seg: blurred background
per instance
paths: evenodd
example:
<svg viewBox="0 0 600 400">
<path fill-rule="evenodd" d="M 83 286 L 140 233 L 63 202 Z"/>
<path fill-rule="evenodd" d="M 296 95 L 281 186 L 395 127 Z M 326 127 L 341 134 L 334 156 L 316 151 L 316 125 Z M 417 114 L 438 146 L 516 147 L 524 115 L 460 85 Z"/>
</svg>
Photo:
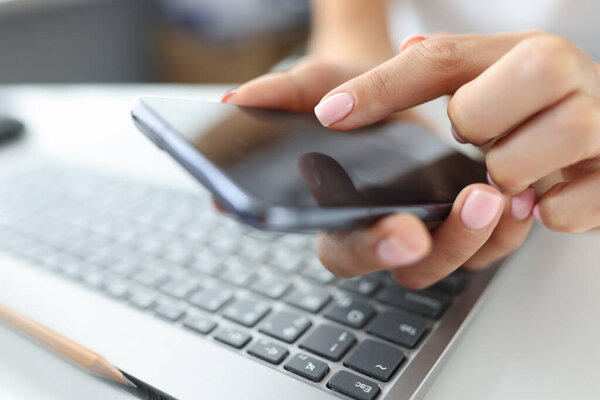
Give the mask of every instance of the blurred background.
<svg viewBox="0 0 600 400">
<path fill-rule="evenodd" d="M 241 82 L 264 73 L 279 60 L 302 49 L 308 34 L 309 11 L 308 0 L 0 0 L 0 83 L 80 83 L 171 82 L 182 83 Z"/>
</svg>

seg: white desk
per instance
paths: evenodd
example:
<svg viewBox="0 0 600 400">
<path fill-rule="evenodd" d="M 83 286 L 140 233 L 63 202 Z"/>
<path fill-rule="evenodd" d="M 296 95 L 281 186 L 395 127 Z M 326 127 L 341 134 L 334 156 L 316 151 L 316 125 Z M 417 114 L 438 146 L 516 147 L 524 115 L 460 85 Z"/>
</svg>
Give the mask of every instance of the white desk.
<svg viewBox="0 0 600 400">
<path fill-rule="evenodd" d="M 538 227 L 528 242 L 501 271 L 479 313 L 468 326 L 456 348 L 426 397 L 430 400 L 475 399 L 590 399 L 600 397 L 600 316 L 600 269 L 598 258 L 600 241 L 597 234 L 569 236 L 552 233 Z M 194 185 L 191 179 L 136 131 L 129 121 L 128 109 L 133 97 L 139 94 L 159 94 L 216 100 L 228 87 L 154 87 L 150 86 L 106 87 L 22 87 L 0 88 L 0 114 L 6 112 L 24 120 L 30 129 L 30 138 L 21 145 L 0 151 L 1 163 L 20 158 L 24 146 L 31 154 L 42 153 L 101 168 L 126 171 L 146 179 L 168 181 L 172 184 Z M 37 349 L 13 334 L 0 328 L 0 398 L 19 399 L 59 398 L 64 399 L 96 398 L 129 399 L 129 395 L 116 392 L 111 388 L 51 358 L 44 350 Z M 68 384 L 44 376 L 46 362 L 59 372 L 59 376 L 69 376 Z"/>
</svg>

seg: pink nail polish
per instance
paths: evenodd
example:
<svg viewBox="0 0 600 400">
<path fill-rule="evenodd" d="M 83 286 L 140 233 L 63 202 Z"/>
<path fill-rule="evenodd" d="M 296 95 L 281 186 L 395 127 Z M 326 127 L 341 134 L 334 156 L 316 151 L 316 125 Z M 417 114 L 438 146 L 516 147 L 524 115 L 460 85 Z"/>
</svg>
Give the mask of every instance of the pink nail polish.
<svg viewBox="0 0 600 400">
<path fill-rule="evenodd" d="M 527 219 L 530 216 L 536 200 L 537 196 L 536 192 L 534 188 L 529 188 L 513 197 L 511 201 L 511 212 L 514 218 L 520 221 Z"/>
<path fill-rule="evenodd" d="M 451 131 L 452 135 L 457 142 L 462 144 L 466 144 L 467 142 L 457 133 L 456 129 L 452 126 L 451 127 Z"/>
<path fill-rule="evenodd" d="M 377 255 L 382 262 L 383 263 L 391 268 L 404 267 L 413 264 L 422 258 L 425 255 L 409 247 L 397 238 L 393 236 L 390 236 L 383 239 L 377 244 L 376 249 Z"/>
<path fill-rule="evenodd" d="M 354 97 L 348 92 L 342 92 L 333 95 L 323 100 L 315 107 L 314 111 L 321 124 L 327 127 L 336 122 L 337 122 L 345 117 L 351 112 L 354 107 Z"/>
<path fill-rule="evenodd" d="M 480 230 L 489 225 L 495 218 L 500 211 L 503 205 L 503 200 L 502 196 L 475 189 L 469 195 L 464 204 L 460 214 L 460 218 L 463 224 L 469 229 L 475 231 Z"/>
<path fill-rule="evenodd" d="M 532 212 L 532 214 L 537 221 L 542 222 L 542 220 L 539 208 L 539 203 L 538 203 L 534 205 Z"/>
<path fill-rule="evenodd" d="M 237 90 L 237 88 L 234 88 L 229 90 L 222 96 L 221 103 L 227 104 L 230 99 L 236 94 Z"/>
<path fill-rule="evenodd" d="M 421 34 L 412 34 L 414 35 L 410 35 L 403 40 L 399 48 L 399 52 L 401 52 L 405 50 L 415 44 L 421 41 L 425 40 L 429 38 L 429 35 Z"/>
<path fill-rule="evenodd" d="M 500 191 L 503 191 L 495 182 L 492 178 L 488 171 L 487 174 L 487 180 L 490 186 L 491 186 Z"/>
</svg>

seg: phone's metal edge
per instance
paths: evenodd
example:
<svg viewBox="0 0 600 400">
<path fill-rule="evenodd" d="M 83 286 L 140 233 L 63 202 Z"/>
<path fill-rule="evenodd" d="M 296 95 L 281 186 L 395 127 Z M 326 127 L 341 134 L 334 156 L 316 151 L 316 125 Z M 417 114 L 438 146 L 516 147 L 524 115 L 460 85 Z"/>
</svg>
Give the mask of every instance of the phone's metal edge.
<svg viewBox="0 0 600 400">
<path fill-rule="evenodd" d="M 202 157 L 182 138 L 175 131 L 168 123 L 156 115 L 143 101 L 144 97 L 138 97 L 131 109 L 131 116 L 136 127 L 159 148 L 168 153 L 191 174 L 214 193 L 224 205 L 232 208 L 242 213 L 253 212 L 264 212 L 264 209 L 219 171 L 209 160 Z M 215 180 L 219 180 L 219 187 L 213 184 Z"/>
<path fill-rule="evenodd" d="M 366 226 L 387 215 L 395 213 L 411 213 L 426 222 L 443 220 L 448 214 L 451 208 L 451 203 L 396 206 L 321 208 L 305 208 L 301 209 L 278 206 L 268 206 L 243 191 L 208 160 L 200 155 L 165 121 L 155 114 L 144 102 L 144 98 L 157 98 L 153 96 L 139 96 L 131 108 L 131 116 L 138 129 L 158 147 L 172 156 L 191 174 L 214 193 L 219 201 L 234 212 L 233 217 L 257 229 L 281 232 L 314 232 L 324 229 L 348 229 L 359 226 Z M 220 185 L 214 184 L 216 179 Z"/>
<path fill-rule="evenodd" d="M 433 222 L 442 221 L 450 213 L 452 203 L 441 203 L 439 204 L 432 204 L 362 208 L 354 207 L 321 208 L 292 210 L 284 207 L 274 207 L 267 210 L 267 215 L 264 221 L 265 225 L 263 229 L 278 231 L 310 232 L 325 228 L 330 229 L 347 229 L 369 225 L 381 218 L 391 214 L 400 213 L 411 213 L 425 222 Z"/>
</svg>

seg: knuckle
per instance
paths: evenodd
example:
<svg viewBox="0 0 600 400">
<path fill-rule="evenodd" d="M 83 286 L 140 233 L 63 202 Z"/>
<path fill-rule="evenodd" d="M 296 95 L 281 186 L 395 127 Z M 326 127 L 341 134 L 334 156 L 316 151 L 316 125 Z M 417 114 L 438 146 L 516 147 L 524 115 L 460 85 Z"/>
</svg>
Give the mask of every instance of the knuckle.
<svg viewBox="0 0 600 400">
<path fill-rule="evenodd" d="M 574 97 L 570 108 L 564 117 L 563 122 L 566 127 L 565 131 L 570 135 L 582 142 L 580 148 L 585 152 L 584 157 L 588 156 L 587 152 L 596 150 L 589 145 L 591 141 L 595 141 L 600 132 L 600 107 L 596 100 L 584 95 L 579 95 Z"/>
<path fill-rule="evenodd" d="M 457 70 L 466 63 L 466 59 L 461 47 L 461 43 L 449 36 L 439 36 L 421 42 L 412 47 L 419 53 L 428 65 L 442 72 L 451 72 Z"/>
<path fill-rule="evenodd" d="M 494 182 L 498 184 L 503 190 L 509 193 L 514 193 L 522 191 L 527 185 L 518 179 L 517 172 L 511 169 L 511 164 L 506 162 L 504 157 L 500 157 L 497 150 L 496 152 L 493 147 L 486 155 L 485 160 L 487 169 Z"/>
<path fill-rule="evenodd" d="M 469 111 L 472 107 L 469 106 L 469 101 L 464 98 L 464 91 L 468 84 L 466 84 L 459 88 L 449 100 L 447 108 L 447 114 L 452 124 L 457 130 L 460 135 L 460 137 L 470 143 L 477 145 L 482 144 L 475 133 L 477 125 Z"/>
<path fill-rule="evenodd" d="M 576 72 L 580 67 L 580 58 L 575 46 L 565 39 L 557 36 L 545 34 L 546 35 L 538 35 L 523 41 L 523 46 L 527 46 L 529 61 L 522 64 L 526 74 L 535 77 L 545 82 L 570 82 L 577 76 Z"/>
<path fill-rule="evenodd" d="M 562 198 L 561 195 L 567 183 L 559 183 L 551 188 L 542 198 L 540 204 L 540 211 L 544 225 L 551 230 L 559 232 L 572 233 L 576 233 L 580 231 L 580 227 L 577 227 L 566 207 Z"/>
<path fill-rule="evenodd" d="M 367 73 L 366 76 L 368 83 L 369 87 L 372 91 L 371 97 L 376 101 L 380 108 L 385 109 L 389 109 L 389 99 L 393 96 L 393 92 L 387 79 L 379 68 L 375 68 Z"/>
</svg>

